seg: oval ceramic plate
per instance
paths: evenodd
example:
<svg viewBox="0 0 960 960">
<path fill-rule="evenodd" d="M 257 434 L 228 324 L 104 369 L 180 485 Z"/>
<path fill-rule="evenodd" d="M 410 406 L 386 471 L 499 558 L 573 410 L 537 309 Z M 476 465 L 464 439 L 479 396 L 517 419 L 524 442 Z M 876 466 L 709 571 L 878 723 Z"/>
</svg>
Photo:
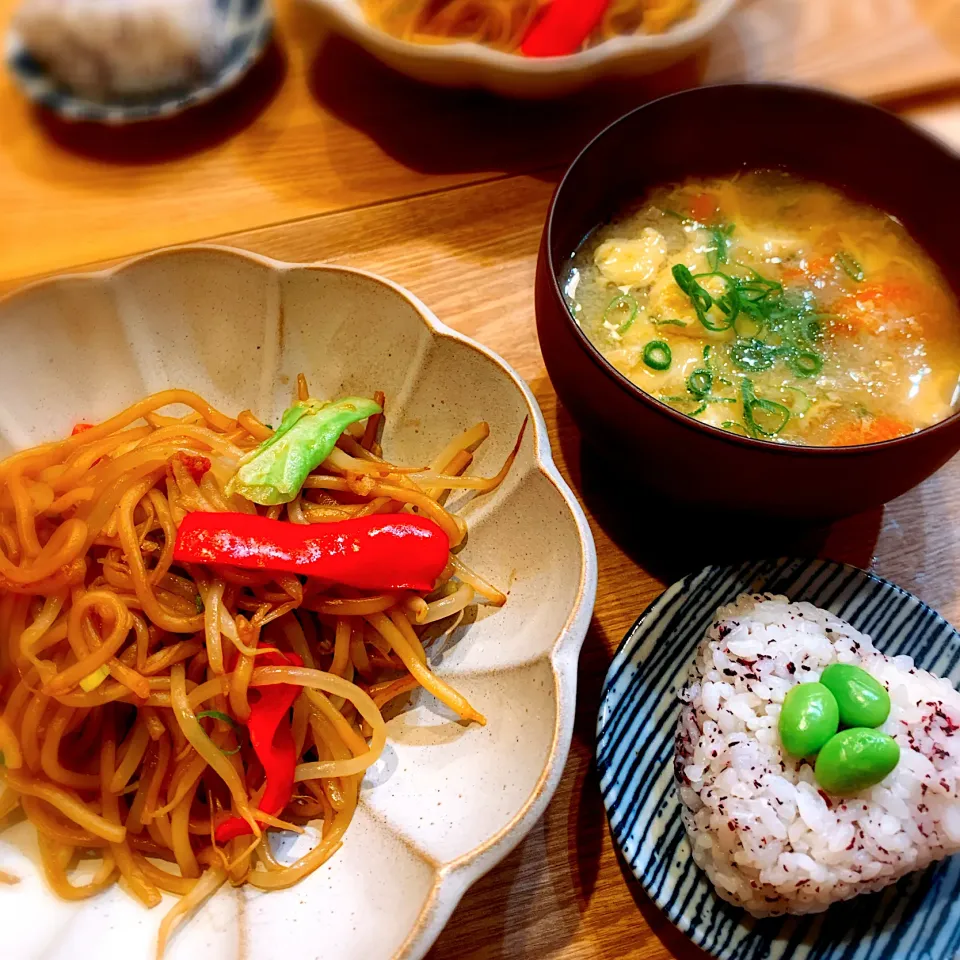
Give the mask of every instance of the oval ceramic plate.
<svg viewBox="0 0 960 960">
<path fill-rule="evenodd" d="M 598 724 L 598 769 L 613 836 L 627 864 L 656 905 L 699 946 L 723 960 L 953 960 L 960 949 L 960 856 L 942 862 L 875 895 L 857 897 L 814 917 L 756 919 L 720 899 L 692 859 L 673 779 L 674 735 L 679 714 L 678 693 L 684 683 L 687 667 L 717 608 L 744 592 L 772 592 L 827 609 L 870 636 L 881 652 L 911 655 L 919 666 L 949 678 L 955 685 L 960 679 L 960 635 L 947 621 L 900 587 L 855 568 L 823 560 L 780 560 L 729 567 L 711 566 L 672 585 L 641 616 L 622 642 L 606 677 Z"/>
<path fill-rule="evenodd" d="M 367 22 L 359 0 L 310 0 L 331 28 L 353 40 L 374 56 L 395 69 L 419 80 L 450 87 L 482 87 L 506 96 L 529 97 L 550 97 L 568 94 L 605 76 L 639 76 L 661 70 L 688 55 L 705 41 L 734 8 L 736 0 L 697 0 L 697 9 L 692 15 L 659 34 L 639 34 L 616 37 L 573 55 L 549 58 L 528 58 L 471 42 L 443 43 L 415 43 L 393 37 Z"/>
<path fill-rule="evenodd" d="M 359 810 L 340 851 L 322 868 L 291 889 L 265 894 L 252 889 L 224 889 L 175 935 L 166 960 L 268 960 L 325 956 L 353 960 L 423 957 L 468 886 L 510 851 L 541 815 L 560 778 L 571 738 L 579 650 L 591 615 L 596 585 L 595 550 L 585 517 L 552 462 L 543 418 L 528 387 L 498 356 L 441 324 L 417 299 L 384 279 L 342 268 L 285 264 L 225 248 L 195 247 L 159 252 L 106 272 L 45 280 L 0 302 L 0 453 L 67 434 L 77 420 L 100 420 L 145 394 L 174 385 L 193 388 L 223 410 L 254 409 L 269 422 L 289 405 L 298 371 L 306 372 L 314 396 L 370 395 L 378 388 L 388 395 L 384 450 L 402 462 L 424 462 L 451 437 L 482 419 L 490 422 L 491 438 L 479 449 L 472 470 L 487 476 L 499 469 L 526 417 L 530 423 L 510 476 L 494 494 L 461 503 L 470 530 L 464 560 L 510 592 L 505 608 L 484 608 L 439 649 L 427 648 L 436 672 L 450 679 L 489 719 L 486 727 L 462 725 L 429 695 L 417 694 L 388 724 L 388 746 L 364 780 Z M 0 887 L 4 960 L 75 960 L 95 945 L 97 960 L 153 960 L 158 923 L 172 902 L 146 911 L 118 886 L 89 901 L 68 904 L 50 895 L 39 873 L 34 830 L 24 822 L 0 833 L 0 868 L 22 877 L 20 885 Z M 310 827 L 304 836 L 283 835 L 275 845 L 282 857 L 296 859 L 317 836 Z"/>
<path fill-rule="evenodd" d="M 270 0 L 217 0 L 216 9 L 223 22 L 227 41 L 227 51 L 221 65 L 214 74 L 194 88 L 160 92 L 152 97 L 102 102 L 92 100 L 63 88 L 30 53 L 15 30 L 8 31 L 6 42 L 7 65 L 21 91 L 33 102 L 68 120 L 93 122 L 116 126 L 143 121 L 170 117 L 214 98 L 239 82 L 265 50 L 273 29 L 273 15 Z"/>
</svg>

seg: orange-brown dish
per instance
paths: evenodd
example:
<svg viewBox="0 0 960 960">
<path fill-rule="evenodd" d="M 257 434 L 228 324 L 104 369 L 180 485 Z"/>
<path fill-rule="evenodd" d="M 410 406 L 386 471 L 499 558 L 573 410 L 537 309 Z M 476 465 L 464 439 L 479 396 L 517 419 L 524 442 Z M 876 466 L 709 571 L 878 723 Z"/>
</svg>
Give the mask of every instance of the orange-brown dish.
<svg viewBox="0 0 960 960">
<path fill-rule="evenodd" d="M 616 36 L 637 33 L 657 34 L 688 17 L 696 10 L 697 0 L 361 0 L 361 7 L 371 24 L 400 39 L 420 43 L 475 42 L 508 52 L 531 56 L 571 54 Z M 540 21 L 549 17 L 557 22 L 558 30 L 548 30 L 551 41 L 564 39 L 564 49 L 543 50 L 527 45 Z"/>
</svg>

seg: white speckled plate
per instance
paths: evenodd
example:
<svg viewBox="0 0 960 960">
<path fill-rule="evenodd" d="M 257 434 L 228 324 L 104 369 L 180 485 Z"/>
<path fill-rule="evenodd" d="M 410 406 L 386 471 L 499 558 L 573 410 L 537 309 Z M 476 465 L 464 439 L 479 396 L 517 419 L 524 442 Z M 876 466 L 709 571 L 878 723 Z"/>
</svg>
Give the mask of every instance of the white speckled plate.
<svg viewBox="0 0 960 960">
<path fill-rule="evenodd" d="M 175 936 L 166 960 L 271 960 L 283 956 L 374 960 L 422 958 L 468 886 L 510 851 L 539 817 L 558 783 L 568 751 L 573 723 L 578 653 L 591 615 L 597 578 L 594 546 L 584 515 L 553 464 L 543 420 L 530 390 L 500 357 L 444 326 L 415 298 L 387 280 L 341 268 L 285 264 L 225 248 L 200 246 L 159 252 L 105 272 L 46 280 L 0 301 L 0 453 L 65 434 L 76 421 L 103 418 L 143 395 L 172 385 L 189 386 L 228 412 L 250 407 L 269 420 L 288 405 L 297 371 L 304 371 L 318 397 L 386 391 L 389 409 L 383 448 L 400 461 L 417 462 L 465 427 L 485 418 L 493 431 L 473 467 L 481 474 L 496 472 L 526 416 L 531 423 L 511 475 L 498 492 L 464 504 L 470 532 L 464 558 L 492 581 L 510 588 L 509 602 L 501 611 L 488 608 L 431 656 L 437 672 L 450 678 L 488 718 L 487 727 L 462 726 L 429 695 L 419 694 L 389 725 L 389 746 L 364 781 L 360 809 L 337 856 L 298 886 L 278 893 L 225 889 Z M 25 877 L 17 887 L 0 887 L 4 960 L 70 960 L 95 954 L 98 960 L 152 959 L 159 920 L 172 901 L 148 912 L 118 887 L 82 904 L 57 901 L 41 878 L 32 828 L 22 823 L 0 834 L 0 868 Z M 279 841 L 291 858 L 312 838 L 308 835 Z"/>
</svg>

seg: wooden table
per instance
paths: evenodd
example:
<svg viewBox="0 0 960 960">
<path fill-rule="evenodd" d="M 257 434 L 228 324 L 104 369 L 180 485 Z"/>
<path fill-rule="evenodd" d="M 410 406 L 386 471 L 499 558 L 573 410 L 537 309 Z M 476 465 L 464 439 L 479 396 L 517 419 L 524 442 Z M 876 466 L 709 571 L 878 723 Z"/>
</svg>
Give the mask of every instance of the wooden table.
<svg viewBox="0 0 960 960">
<path fill-rule="evenodd" d="M 555 181 L 579 144 L 614 116 L 654 95 L 711 77 L 710 59 L 699 58 L 643 83 L 613 84 L 557 104 L 509 104 L 479 93 L 454 93 L 423 88 L 389 72 L 346 43 L 323 38 L 310 11 L 280 3 L 280 44 L 236 91 L 218 103 L 164 124 L 115 132 L 71 127 L 33 113 L 0 76 L 0 290 L 33 276 L 177 242 L 212 238 L 290 261 L 320 260 L 374 269 L 409 287 L 445 321 L 499 351 L 531 384 L 548 423 L 559 467 L 587 506 L 597 544 L 601 582 L 596 611 L 581 657 L 579 708 L 566 777 L 545 816 L 515 852 L 470 891 L 431 954 L 433 960 L 505 958 L 689 958 L 703 956 L 665 921 L 620 866 L 610 841 L 593 765 L 595 719 L 602 679 L 616 644 L 641 609 L 673 578 L 725 553 L 722 538 L 692 553 L 680 518 L 667 518 L 661 530 L 640 530 L 609 508 L 616 494 L 592 466 L 545 373 L 535 334 L 532 292 L 536 252 L 543 218 Z M 737 553 L 811 551 L 876 569 L 960 622 L 960 525 L 960 465 L 959 459 L 907 496 L 879 511 L 834 526 L 736 543 Z M 895 104 L 901 111 L 960 147 L 960 96 L 932 95 Z M 11 10 L 11 0 L 0 0 L 0 19 Z"/>
</svg>

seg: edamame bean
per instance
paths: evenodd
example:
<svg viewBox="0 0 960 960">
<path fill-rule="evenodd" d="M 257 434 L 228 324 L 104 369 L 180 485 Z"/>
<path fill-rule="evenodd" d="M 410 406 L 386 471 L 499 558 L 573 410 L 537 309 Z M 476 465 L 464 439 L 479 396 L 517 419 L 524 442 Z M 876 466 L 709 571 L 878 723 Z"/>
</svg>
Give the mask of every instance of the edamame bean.
<svg viewBox="0 0 960 960">
<path fill-rule="evenodd" d="M 836 734 L 821 748 L 815 764 L 815 777 L 821 787 L 832 794 L 849 795 L 879 783 L 897 766 L 900 754 L 899 746 L 893 738 L 876 730 L 867 728 L 852 728 Z"/>
<path fill-rule="evenodd" d="M 799 684 L 788 691 L 782 706 L 778 726 L 783 747 L 789 755 L 799 758 L 815 754 L 837 732 L 839 725 L 839 712 L 836 700 L 831 691 L 821 683 L 813 682 Z"/>
<path fill-rule="evenodd" d="M 841 724 L 847 727 L 877 727 L 884 723 L 890 713 L 890 696 L 882 684 L 859 666 L 837 663 L 827 666 L 819 681 L 833 693 L 838 705 Z"/>
</svg>

